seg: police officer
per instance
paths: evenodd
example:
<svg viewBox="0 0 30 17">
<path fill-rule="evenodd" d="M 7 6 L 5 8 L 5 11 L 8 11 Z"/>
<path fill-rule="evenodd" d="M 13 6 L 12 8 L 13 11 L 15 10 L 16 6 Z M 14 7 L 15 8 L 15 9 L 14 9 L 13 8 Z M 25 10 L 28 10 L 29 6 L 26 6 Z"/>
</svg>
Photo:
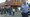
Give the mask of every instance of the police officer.
<svg viewBox="0 0 30 17">
<path fill-rule="evenodd" d="M 29 6 L 25 4 L 24 3 L 21 7 L 22 15 L 22 17 L 28 17 L 28 10 Z"/>
</svg>

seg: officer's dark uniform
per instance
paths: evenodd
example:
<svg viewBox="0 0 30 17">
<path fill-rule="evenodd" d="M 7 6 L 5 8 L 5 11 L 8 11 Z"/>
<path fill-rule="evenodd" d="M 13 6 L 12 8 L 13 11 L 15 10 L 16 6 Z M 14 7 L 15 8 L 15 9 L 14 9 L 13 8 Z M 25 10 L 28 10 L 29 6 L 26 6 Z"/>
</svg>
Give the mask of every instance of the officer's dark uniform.
<svg viewBox="0 0 30 17">
<path fill-rule="evenodd" d="M 27 5 L 23 5 L 21 8 L 22 13 L 22 17 L 28 17 L 28 8 L 29 8 Z"/>
</svg>

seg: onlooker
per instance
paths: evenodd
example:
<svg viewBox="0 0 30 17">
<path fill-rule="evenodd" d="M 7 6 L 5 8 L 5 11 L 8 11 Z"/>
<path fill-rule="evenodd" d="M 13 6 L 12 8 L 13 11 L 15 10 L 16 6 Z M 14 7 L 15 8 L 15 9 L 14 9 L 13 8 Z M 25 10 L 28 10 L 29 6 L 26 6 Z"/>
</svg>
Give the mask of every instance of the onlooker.
<svg viewBox="0 0 30 17">
<path fill-rule="evenodd" d="M 15 13 L 15 9 L 11 9 L 13 10 L 13 16 Z"/>
<path fill-rule="evenodd" d="M 3 14 L 4 8 L 5 7 L 1 7 L 1 14 Z"/>
<path fill-rule="evenodd" d="M 9 15 L 11 15 L 12 9 L 12 7 L 10 5 L 8 9 Z"/>
</svg>

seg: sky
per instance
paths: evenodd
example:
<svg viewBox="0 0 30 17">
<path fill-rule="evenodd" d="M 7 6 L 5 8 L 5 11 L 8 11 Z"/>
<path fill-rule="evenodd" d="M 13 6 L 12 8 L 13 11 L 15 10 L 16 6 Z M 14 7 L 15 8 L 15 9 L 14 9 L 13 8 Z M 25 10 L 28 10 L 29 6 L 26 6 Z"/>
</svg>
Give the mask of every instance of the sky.
<svg viewBox="0 0 30 17">
<path fill-rule="evenodd" d="M 28 3 L 30 3 L 30 0 L 28 0 Z"/>
<path fill-rule="evenodd" d="M 28 0 L 28 3 L 30 3 L 30 0 Z"/>
<path fill-rule="evenodd" d="M 7 1 L 5 0 L 0 0 L 0 3 Z"/>
</svg>

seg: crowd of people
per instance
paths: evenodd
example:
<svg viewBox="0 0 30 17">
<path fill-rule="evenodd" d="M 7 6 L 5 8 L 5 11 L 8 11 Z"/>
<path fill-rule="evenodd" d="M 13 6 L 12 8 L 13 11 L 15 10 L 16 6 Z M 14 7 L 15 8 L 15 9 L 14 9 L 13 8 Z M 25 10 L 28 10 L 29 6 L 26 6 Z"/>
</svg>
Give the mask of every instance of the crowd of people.
<svg viewBox="0 0 30 17">
<path fill-rule="evenodd" d="M 16 9 L 14 9 L 10 6 L 6 6 L 8 5 L 5 6 L 0 8 L 0 11 L 2 15 L 4 11 L 4 14 L 9 14 L 10 16 L 12 11 L 14 16 L 15 10 Z M 29 6 L 25 4 L 22 4 L 21 9 L 22 13 L 21 11 L 22 15 L 22 17 L 28 17 L 28 10 Z"/>
<path fill-rule="evenodd" d="M 1 15 L 6 14 L 7 14 L 11 15 L 12 13 L 10 12 L 13 12 L 13 16 L 14 14 L 14 10 L 16 9 L 14 9 L 10 6 L 4 6 L 6 7 L 1 7 L 0 11 L 1 13 Z"/>
</svg>

